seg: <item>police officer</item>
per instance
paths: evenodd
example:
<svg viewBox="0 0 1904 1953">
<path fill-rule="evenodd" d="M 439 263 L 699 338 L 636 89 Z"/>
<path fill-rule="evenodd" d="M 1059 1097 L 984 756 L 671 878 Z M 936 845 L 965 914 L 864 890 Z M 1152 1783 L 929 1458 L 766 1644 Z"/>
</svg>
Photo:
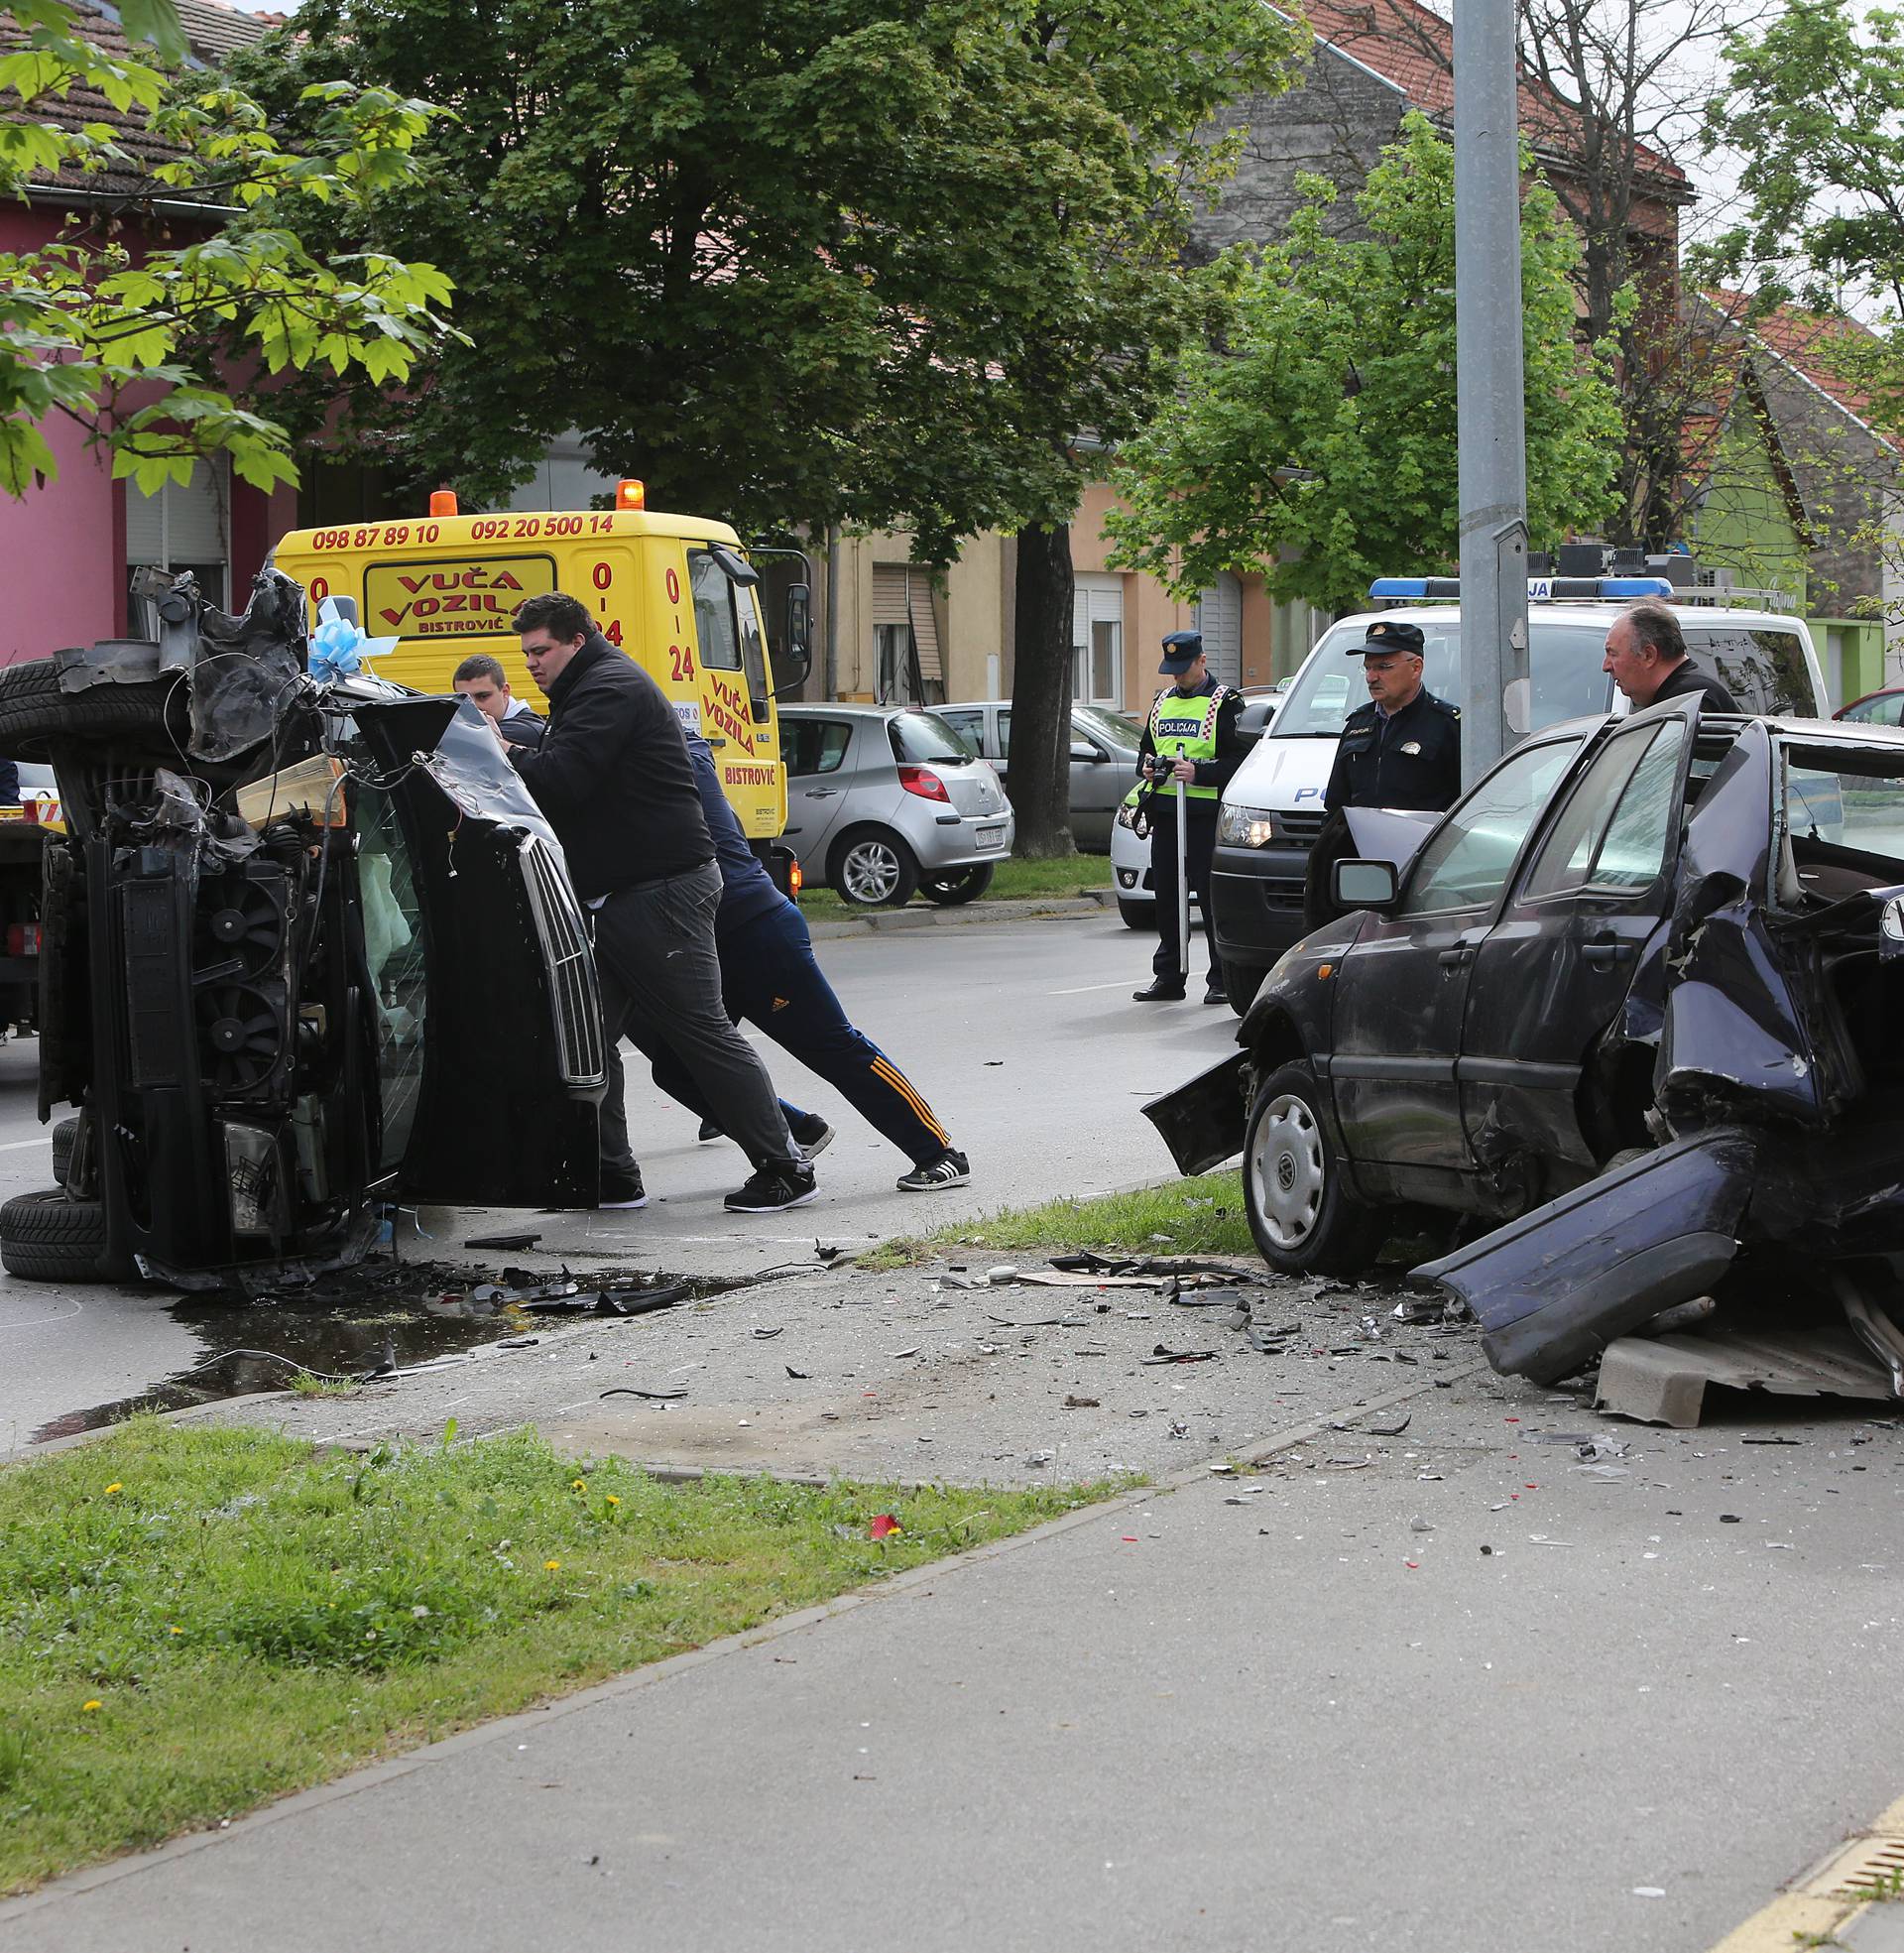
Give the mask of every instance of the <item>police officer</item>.
<svg viewBox="0 0 1904 1953">
<path fill-rule="evenodd" d="M 1369 700 L 1347 718 L 1325 793 L 1325 806 L 1331 816 L 1312 848 L 1305 881 L 1304 926 L 1314 930 L 1340 915 L 1331 887 L 1333 864 L 1355 852 L 1342 809 L 1361 806 L 1446 810 L 1460 794 L 1460 709 L 1428 692 L 1422 684 L 1424 636 L 1416 625 L 1383 617 L 1368 626 L 1364 642 L 1349 654 L 1363 659 Z"/>
<path fill-rule="evenodd" d="M 1146 798 L 1159 939 L 1150 986 L 1132 993 L 1136 1002 L 1177 1001 L 1187 995 L 1188 947 L 1178 939 L 1177 839 L 1177 780 L 1184 783 L 1186 873 L 1201 906 L 1210 958 L 1204 1004 L 1226 1002 L 1216 945 L 1210 887 L 1219 798 L 1246 752 L 1238 728 L 1243 694 L 1211 678 L 1200 633 L 1185 631 L 1165 636 L 1160 671 L 1175 681 L 1157 694 L 1139 748 L 1139 762 L 1151 782 Z"/>
<path fill-rule="evenodd" d="M 1349 654 L 1363 659 L 1369 701 L 1348 716 L 1323 800 L 1330 813 L 1352 806 L 1446 810 L 1460 794 L 1460 709 L 1428 692 L 1422 683 L 1424 636 L 1418 626 L 1382 617 L 1368 625 L 1364 642 Z"/>
</svg>

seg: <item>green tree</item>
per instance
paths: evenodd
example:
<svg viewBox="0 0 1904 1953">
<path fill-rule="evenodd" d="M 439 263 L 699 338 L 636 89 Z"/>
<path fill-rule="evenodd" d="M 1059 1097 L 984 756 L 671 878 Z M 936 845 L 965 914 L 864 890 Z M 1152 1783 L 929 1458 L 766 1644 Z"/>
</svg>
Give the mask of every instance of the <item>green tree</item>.
<svg viewBox="0 0 1904 1953">
<path fill-rule="evenodd" d="M 0 44 L 0 193 L 139 169 L 110 123 L 74 124 L 63 108 L 75 89 L 96 91 L 164 147 L 135 189 L 74 217 L 44 247 L 0 254 L 0 489 L 21 498 L 58 472 L 42 427 L 54 415 L 68 417 L 111 454 L 113 472 L 151 493 L 169 479 L 187 481 L 194 457 L 224 450 L 240 477 L 262 488 L 297 478 L 288 434 L 271 410 L 276 376 L 321 365 L 330 383 L 354 371 L 390 383 L 406 379 L 419 354 L 445 340 L 449 281 L 432 266 L 375 253 L 318 258 L 300 240 L 311 213 L 323 208 L 332 237 L 347 235 L 373 197 L 406 181 L 434 109 L 383 89 L 326 79 L 307 88 L 309 142 L 298 152 L 282 147 L 259 105 L 239 90 L 181 65 L 186 47 L 171 0 L 118 0 L 131 55 L 101 49 L 62 0 L 8 0 Z M 202 210 L 205 236 L 156 249 L 151 240 L 193 225 L 180 203 Z M 259 377 L 244 389 L 225 378 L 235 361 Z"/>
<path fill-rule="evenodd" d="M 647 479 L 652 504 L 724 515 L 755 535 L 829 524 L 909 528 L 921 561 L 949 562 L 964 537 L 989 528 L 1022 531 L 1019 591 L 1042 624 L 1019 638 L 1013 787 L 1023 844 L 1065 849 L 1061 719 L 1069 658 L 1068 522 L 1083 483 L 1076 437 L 1121 438 L 1144 423 L 1198 305 L 1177 264 L 1190 201 L 1225 153 L 1189 139 L 1230 92 L 1269 84 L 1297 36 L 1283 17 L 1250 0 L 744 0 L 709 10 L 630 0 L 312 0 L 241 69 L 289 116 L 309 79 L 332 73 L 447 104 L 458 115 L 416 179 L 377 199 L 378 242 L 450 271 L 471 344 L 447 347 L 404 395 L 365 383 L 341 431 L 413 482 L 448 480 L 482 501 L 524 478 L 549 438 L 579 428 L 605 470 Z M 327 389 L 300 387 L 305 427 L 323 423 Z"/>
<path fill-rule="evenodd" d="M 1182 359 L 1179 394 L 1150 428 L 1124 449 L 1115 479 L 1125 505 L 1111 520 L 1118 562 L 1153 573 L 1184 594 L 1209 584 L 1221 570 L 1261 572 L 1271 595 L 1340 610 L 1360 604 L 1374 574 L 1444 570 L 1459 555 L 1452 148 L 1420 114 L 1411 114 L 1357 199 L 1366 237 L 1332 237 L 1323 219 L 1336 190 L 1315 178 L 1284 241 L 1240 275 L 1233 336 L 1221 347 L 1195 347 Z M 1572 273 L 1578 246 L 1544 183 L 1534 180 L 1523 194 L 1520 302 L 1523 313 L 1529 529 L 1535 549 L 1558 543 L 1570 528 L 1593 528 L 1608 511 L 1620 427 L 1606 354 L 1584 355 L 1575 342 Z"/>
</svg>

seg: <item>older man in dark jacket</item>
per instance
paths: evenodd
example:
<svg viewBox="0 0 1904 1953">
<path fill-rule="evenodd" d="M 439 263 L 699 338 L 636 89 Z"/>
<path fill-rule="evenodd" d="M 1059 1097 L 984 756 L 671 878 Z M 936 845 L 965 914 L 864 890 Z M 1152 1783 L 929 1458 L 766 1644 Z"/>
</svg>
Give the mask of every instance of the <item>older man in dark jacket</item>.
<svg viewBox="0 0 1904 1953">
<path fill-rule="evenodd" d="M 720 1125 L 746 1150 L 757 1170 L 724 1204 L 736 1212 L 776 1212 L 814 1199 L 816 1177 L 793 1141 L 763 1062 L 725 1014 L 713 927 L 723 886 L 679 722 L 657 685 L 634 662 L 606 642 L 576 598 L 554 592 L 529 599 L 514 618 L 531 672 L 549 700 L 549 727 L 538 749 L 506 746 L 510 759 L 561 839 L 577 892 L 595 914 L 597 962 L 610 1057 L 609 1089 L 602 1106 L 603 1205 L 645 1205 L 645 1190 L 628 1140 L 618 1046 L 626 1027 L 646 1048 L 665 1047 L 688 1070 Z"/>
</svg>

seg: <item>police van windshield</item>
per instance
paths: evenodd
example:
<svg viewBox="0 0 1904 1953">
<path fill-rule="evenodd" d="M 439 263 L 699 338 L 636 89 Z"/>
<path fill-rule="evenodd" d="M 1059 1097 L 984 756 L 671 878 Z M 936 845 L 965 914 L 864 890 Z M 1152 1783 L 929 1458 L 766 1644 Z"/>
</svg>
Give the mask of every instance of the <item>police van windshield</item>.
<svg viewBox="0 0 1904 1953">
<path fill-rule="evenodd" d="M 1534 708 L 1530 730 L 1609 709 L 1612 682 L 1602 669 L 1606 628 L 1598 624 L 1535 619 L 1529 621 Z M 1367 620 L 1337 624 L 1324 637 L 1300 672 L 1264 736 L 1274 739 L 1338 737 L 1350 712 L 1368 700 L 1360 660 L 1348 655 L 1351 646 L 1364 642 Z M 1460 623 L 1453 620 L 1420 623 L 1425 638 L 1423 684 L 1433 694 L 1458 705 L 1462 698 L 1458 660 Z"/>
</svg>

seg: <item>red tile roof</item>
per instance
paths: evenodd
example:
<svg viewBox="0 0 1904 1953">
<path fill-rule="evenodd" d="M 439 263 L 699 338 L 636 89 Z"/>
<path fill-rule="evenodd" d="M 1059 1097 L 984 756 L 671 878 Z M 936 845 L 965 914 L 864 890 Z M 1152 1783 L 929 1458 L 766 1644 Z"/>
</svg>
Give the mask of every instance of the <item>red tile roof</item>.
<svg viewBox="0 0 1904 1953">
<path fill-rule="evenodd" d="M 1453 114 L 1454 94 L 1452 23 L 1416 0 L 1304 0 L 1303 9 L 1318 38 L 1398 86 L 1413 105 L 1440 119 Z M 1537 147 L 1544 141 L 1564 150 L 1578 139 L 1579 111 L 1522 66 L 1520 81 L 1520 126 Z M 1687 183 L 1684 172 L 1668 158 L 1641 144 L 1636 149 L 1645 175 L 1677 187 Z"/>
<path fill-rule="evenodd" d="M 1869 426 L 1875 408 L 1869 392 L 1844 374 L 1844 353 L 1878 345 L 1877 336 L 1856 319 L 1841 314 L 1820 313 L 1789 305 L 1780 305 L 1755 317 L 1749 315 L 1750 302 L 1745 294 L 1715 290 L 1704 296 L 1727 320 L 1754 334 L 1767 348 L 1844 410 Z M 1873 427 L 1877 437 L 1892 445 L 1899 444 Z"/>
<path fill-rule="evenodd" d="M 146 171 L 177 153 L 152 135 L 140 109 L 118 110 L 98 91 L 79 83 L 63 98 L 42 102 L 32 112 L 33 119 L 72 131 L 96 122 L 114 129 L 114 141 L 130 160 L 90 175 L 70 170 L 45 180 L 49 186 L 124 195 L 139 190 Z M 214 0 L 175 0 L 192 57 L 207 67 L 216 66 L 223 57 L 262 38 L 272 23 Z M 69 0 L 74 18 L 73 31 L 113 58 L 150 59 L 150 48 L 132 49 L 116 10 L 92 0 Z M 11 13 L 0 7 L 0 51 L 20 46 L 25 37 Z"/>
</svg>

